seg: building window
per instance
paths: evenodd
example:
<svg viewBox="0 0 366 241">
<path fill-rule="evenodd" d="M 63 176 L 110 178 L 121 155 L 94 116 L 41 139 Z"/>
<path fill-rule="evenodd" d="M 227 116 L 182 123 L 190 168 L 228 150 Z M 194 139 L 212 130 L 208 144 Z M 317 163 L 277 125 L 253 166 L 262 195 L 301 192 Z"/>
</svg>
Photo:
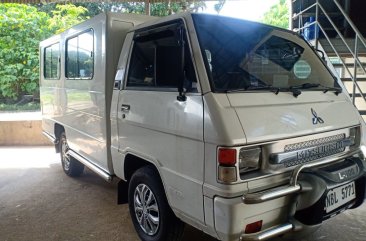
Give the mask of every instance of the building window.
<svg viewBox="0 0 366 241">
<path fill-rule="evenodd" d="M 77 36 L 71 38 L 66 41 L 66 77 L 70 79 L 92 79 L 94 71 L 94 33 L 92 29 L 91 29 L 86 32 L 81 33 Z"/>
<path fill-rule="evenodd" d="M 56 43 L 44 49 L 44 78 L 47 79 L 59 79 L 60 60 L 60 56 L 59 43 Z"/>
</svg>

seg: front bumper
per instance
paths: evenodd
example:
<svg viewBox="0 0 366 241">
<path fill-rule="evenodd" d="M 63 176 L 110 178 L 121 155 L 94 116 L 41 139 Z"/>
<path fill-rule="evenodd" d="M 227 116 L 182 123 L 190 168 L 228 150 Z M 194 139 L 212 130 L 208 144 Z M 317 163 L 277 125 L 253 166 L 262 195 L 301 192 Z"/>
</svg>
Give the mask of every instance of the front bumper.
<svg viewBox="0 0 366 241">
<path fill-rule="evenodd" d="M 355 208 L 362 204 L 365 197 L 365 188 L 366 178 L 364 164 L 361 159 L 353 156 L 357 156 L 360 152 L 360 149 L 347 153 L 343 156 L 334 157 L 304 164 L 293 170 L 289 184 L 261 192 L 244 194 L 241 200 L 241 204 L 234 200 L 218 198 L 215 199 L 215 227 L 218 234 L 222 240 L 240 240 L 244 241 L 249 240 L 265 240 L 285 234 L 318 227 L 324 220 L 334 216 L 348 208 Z M 356 192 L 356 198 L 337 208 L 329 213 L 326 213 L 324 205 L 328 190 L 341 186 L 351 182 L 355 182 Z M 244 231 L 247 224 L 258 221 L 263 219 L 263 224 L 262 231 L 256 233 L 246 234 Z M 332 173 L 339 174 L 343 170 L 348 169 L 353 166 L 357 166 L 357 173 L 337 179 L 338 175 L 331 175 Z"/>
</svg>

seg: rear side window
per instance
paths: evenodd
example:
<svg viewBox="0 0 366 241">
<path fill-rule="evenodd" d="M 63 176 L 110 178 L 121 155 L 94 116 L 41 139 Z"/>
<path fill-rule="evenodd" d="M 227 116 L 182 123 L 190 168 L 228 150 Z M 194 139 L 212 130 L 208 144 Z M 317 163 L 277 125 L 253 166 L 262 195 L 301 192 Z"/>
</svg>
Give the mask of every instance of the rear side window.
<svg viewBox="0 0 366 241">
<path fill-rule="evenodd" d="M 44 51 L 44 78 L 47 79 L 59 79 L 60 61 L 60 54 L 59 43 L 57 43 L 52 45 L 45 48 Z"/>
<path fill-rule="evenodd" d="M 66 77 L 70 79 L 92 79 L 94 71 L 94 31 L 91 29 L 67 40 L 66 43 Z"/>
</svg>

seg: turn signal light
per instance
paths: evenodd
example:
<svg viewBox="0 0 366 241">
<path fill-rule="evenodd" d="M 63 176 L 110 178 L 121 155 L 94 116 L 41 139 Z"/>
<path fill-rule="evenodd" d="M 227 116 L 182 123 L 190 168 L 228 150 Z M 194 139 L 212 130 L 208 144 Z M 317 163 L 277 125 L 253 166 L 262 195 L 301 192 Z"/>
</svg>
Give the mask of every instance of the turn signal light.
<svg viewBox="0 0 366 241">
<path fill-rule="evenodd" d="M 219 166 L 218 169 L 218 180 L 224 183 L 231 183 L 237 181 L 237 174 L 236 176 L 237 171 L 236 167 L 231 167 Z"/>
<path fill-rule="evenodd" d="M 259 220 L 261 221 L 258 221 L 251 223 L 247 225 L 246 226 L 245 230 L 245 234 L 250 234 L 255 233 L 261 231 L 262 227 L 263 220 Z"/>
</svg>

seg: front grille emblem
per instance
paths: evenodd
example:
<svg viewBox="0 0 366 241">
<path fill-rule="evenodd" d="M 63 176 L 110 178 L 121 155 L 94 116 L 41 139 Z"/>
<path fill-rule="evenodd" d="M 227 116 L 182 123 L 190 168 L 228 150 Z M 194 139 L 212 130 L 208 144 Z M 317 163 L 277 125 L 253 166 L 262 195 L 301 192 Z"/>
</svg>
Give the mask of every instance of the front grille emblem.
<svg viewBox="0 0 366 241">
<path fill-rule="evenodd" d="M 313 108 L 311 108 L 311 111 L 313 116 L 312 121 L 313 125 L 315 125 L 319 123 L 322 124 L 324 123 L 323 119 L 317 115 L 317 114 Z"/>
</svg>

